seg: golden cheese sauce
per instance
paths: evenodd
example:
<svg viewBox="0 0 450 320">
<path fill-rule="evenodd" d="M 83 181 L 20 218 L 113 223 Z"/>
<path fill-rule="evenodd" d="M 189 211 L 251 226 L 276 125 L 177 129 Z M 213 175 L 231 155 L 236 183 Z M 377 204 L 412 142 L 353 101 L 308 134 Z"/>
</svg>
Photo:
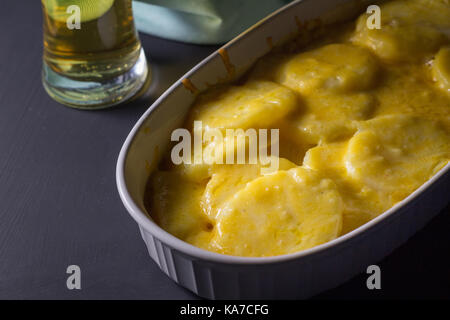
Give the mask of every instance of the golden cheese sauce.
<svg viewBox="0 0 450 320">
<path fill-rule="evenodd" d="M 278 128 L 280 132 L 280 156 L 278 170 L 262 173 L 261 169 L 266 164 L 192 164 L 174 165 L 167 159 L 149 180 L 146 208 L 160 226 L 177 237 L 201 248 L 224 254 L 259 257 L 286 254 L 310 248 L 336 238 L 364 224 L 406 197 L 447 164 L 450 157 L 450 3 L 446 0 L 391 1 L 381 6 L 381 29 L 368 29 L 366 22 L 368 16 L 364 13 L 355 22 L 324 38 L 316 41 L 300 52 L 277 52 L 264 57 L 239 85 L 228 85 L 213 89 L 199 96 L 186 120 L 186 126 L 192 133 L 194 120 L 202 121 L 204 132 L 234 128 Z"/>
</svg>

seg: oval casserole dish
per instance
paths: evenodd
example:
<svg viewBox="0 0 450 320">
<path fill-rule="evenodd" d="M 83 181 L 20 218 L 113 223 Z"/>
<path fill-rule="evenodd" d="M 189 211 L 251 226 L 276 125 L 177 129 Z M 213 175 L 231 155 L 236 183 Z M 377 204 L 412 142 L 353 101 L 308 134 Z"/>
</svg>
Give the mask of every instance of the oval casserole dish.
<svg viewBox="0 0 450 320">
<path fill-rule="evenodd" d="M 251 67 L 255 61 L 270 51 L 272 44 L 280 44 L 293 37 L 305 22 L 314 21 L 325 25 L 352 20 L 371 3 L 359 0 L 297 0 L 282 8 L 245 32 L 205 59 L 169 88 L 144 114 L 131 131 L 122 148 L 118 159 L 116 175 L 119 194 L 127 210 L 138 225 L 151 257 L 165 273 L 177 283 L 202 297 L 212 299 L 255 299 L 306 298 L 341 284 L 383 258 L 404 242 L 444 208 L 448 202 L 448 191 L 450 187 L 450 163 L 401 202 L 364 225 L 334 240 L 307 250 L 291 254 L 272 257 L 256 258 L 229 256 L 215 253 L 195 247 L 173 236 L 159 227 L 151 218 L 144 206 L 144 194 L 147 181 L 169 143 L 171 132 L 182 125 L 185 116 L 195 98 L 193 91 L 202 91 L 212 84 L 236 79 Z"/>
</svg>

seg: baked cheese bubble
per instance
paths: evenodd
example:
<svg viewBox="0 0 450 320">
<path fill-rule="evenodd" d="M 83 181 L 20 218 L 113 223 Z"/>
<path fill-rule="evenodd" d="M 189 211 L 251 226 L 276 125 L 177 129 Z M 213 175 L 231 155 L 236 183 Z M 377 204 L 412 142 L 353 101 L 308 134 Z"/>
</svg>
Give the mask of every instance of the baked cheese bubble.
<svg viewBox="0 0 450 320">
<path fill-rule="evenodd" d="M 285 254 L 307 249 L 326 242 L 335 238 L 340 234 L 342 226 L 342 213 L 343 207 L 342 200 L 335 185 L 331 180 L 322 178 L 318 173 L 312 170 L 300 167 L 286 171 L 282 171 L 255 179 L 238 192 L 230 199 L 217 217 L 216 227 L 211 242 L 212 247 L 226 254 L 241 256 L 253 256 L 260 257 Z"/>
</svg>

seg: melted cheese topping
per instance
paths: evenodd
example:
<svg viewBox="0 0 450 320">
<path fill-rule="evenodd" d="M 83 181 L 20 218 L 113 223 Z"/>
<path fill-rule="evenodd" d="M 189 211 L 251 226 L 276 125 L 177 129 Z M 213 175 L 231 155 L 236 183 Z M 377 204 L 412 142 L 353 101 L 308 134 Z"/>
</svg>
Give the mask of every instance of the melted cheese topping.
<svg viewBox="0 0 450 320">
<path fill-rule="evenodd" d="M 240 85 L 225 85 L 200 95 L 187 118 L 185 127 L 192 131 L 194 120 L 202 121 L 204 133 L 213 130 L 224 131 L 229 128 L 276 128 L 280 130 L 280 157 L 278 170 L 261 174 L 261 164 L 184 164 L 175 166 L 166 160 L 158 171 L 153 174 L 149 182 L 147 208 L 160 226 L 177 237 L 199 247 L 223 254 L 260 257 L 286 254 L 310 248 L 334 239 L 361 226 L 405 198 L 447 164 L 450 158 L 450 7 L 448 0 L 411 0 L 390 2 L 381 6 L 381 29 L 369 29 L 366 24 L 368 15 L 362 14 L 356 22 L 313 43 L 301 52 L 277 52 L 263 58 Z M 222 144 L 211 141 L 207 147 L 222 148 Z"/>
</svg>

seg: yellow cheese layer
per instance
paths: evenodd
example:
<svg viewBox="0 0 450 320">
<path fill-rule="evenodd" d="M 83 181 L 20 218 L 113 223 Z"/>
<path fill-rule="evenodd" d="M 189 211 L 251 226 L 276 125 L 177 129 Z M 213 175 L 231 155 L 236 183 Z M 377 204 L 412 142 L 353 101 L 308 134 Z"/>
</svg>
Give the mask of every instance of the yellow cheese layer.
<svg viewBox="0 0 450 320">
<path fill-rule="evenodd" d="M 381 5 L 381 29 L 369 29 L 367 24 L 368 14 L 363 14 L 353 23 L 329 34 L 301 51 L 286 50 L 263 57 L 240 85 L 226 85 L 201 94 L 188 115 L 185 126 L 193 133 L 193 121 L 202 121 L 204 134 L 215 130 L 225 133 L 226 129 L 279 129 L 279 165 L 276 171 L 261 171 L 262 163 L 230 164 L 209 163 L 173 165 L 168 157 L 149 181 L 147 209 L 160 226 L 177 237 L 201 248 L 224 254 L 261 257 L 285 254 L 307 249 L 334 239 L 361 226 L 408 196 L 448 163 L 450 156 L 450 5 L 448 0 L 399 0 Z M 207 141 L 202 147 L 231 151 L 224 141 Z"/>
</svg>

